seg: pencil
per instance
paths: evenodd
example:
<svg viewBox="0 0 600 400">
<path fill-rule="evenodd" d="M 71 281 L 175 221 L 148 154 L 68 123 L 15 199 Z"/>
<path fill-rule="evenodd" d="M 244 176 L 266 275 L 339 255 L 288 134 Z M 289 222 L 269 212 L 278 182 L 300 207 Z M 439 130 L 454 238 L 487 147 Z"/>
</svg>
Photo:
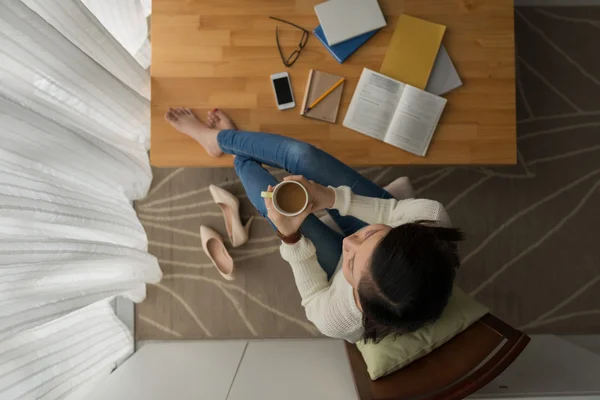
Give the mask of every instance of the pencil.
<svg viewBox="0 0 600 400">
<path fill-rule="evenodd" d="M 316 100 L 308 107 L 306 108 L 305 113 L 306 113 L 312 109 L 332 92 L 345 81 L 345 78 L 342 78 L 335 84 Z"/>
</svg>

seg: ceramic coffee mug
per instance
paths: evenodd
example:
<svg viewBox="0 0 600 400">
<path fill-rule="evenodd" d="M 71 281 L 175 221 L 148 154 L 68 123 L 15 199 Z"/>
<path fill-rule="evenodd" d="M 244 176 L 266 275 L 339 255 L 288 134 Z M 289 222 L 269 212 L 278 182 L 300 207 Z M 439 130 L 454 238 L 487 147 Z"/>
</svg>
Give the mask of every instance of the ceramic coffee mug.
<svg viewBox="0 0 600 400">
<path fill-rule="evenodd" d="M 285 216 L 293 217 L 302 213 L 307 208 L 309 201 L 308 191 L 306 189 L 302 184 L 296 181 L 288 180 L 290 181 L 284 181 L 275 186 L 273 192 L 261 191 L 261 196 L 265 198 L 271 198 L 273 201 L 273 205 L 276 211 Z"/>
</svg>

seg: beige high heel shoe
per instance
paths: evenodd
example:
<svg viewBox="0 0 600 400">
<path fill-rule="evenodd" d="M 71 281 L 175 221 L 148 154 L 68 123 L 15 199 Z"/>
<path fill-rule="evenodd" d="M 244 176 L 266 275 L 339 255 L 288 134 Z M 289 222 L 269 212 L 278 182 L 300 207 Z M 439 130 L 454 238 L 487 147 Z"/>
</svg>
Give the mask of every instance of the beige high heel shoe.
<svg viewBox="0 0 600 400">
<path fill-rule="evenodd" d="M 200 228 L 202 247 L 204 251 L 223 278 L 227 280 L 234 280 L 234 271 L 235 267 L 234 262 L 227 250 L 225 246 L 222 238 L 217 232 L 210 228 L 203 225 Z"/>
<path fill-rule="evenodd" d="M 226 228 L 229 238 L 233 247 L 239 247 L 248 241 L 248 233 L 254 217 L 251 217 L 243 227 L 239 212 L 239 199 L 235 196 L 220 187 L 210 184 L 209 189 L 214 201 L 221 208 L 225 220 Z"/>
</svg>

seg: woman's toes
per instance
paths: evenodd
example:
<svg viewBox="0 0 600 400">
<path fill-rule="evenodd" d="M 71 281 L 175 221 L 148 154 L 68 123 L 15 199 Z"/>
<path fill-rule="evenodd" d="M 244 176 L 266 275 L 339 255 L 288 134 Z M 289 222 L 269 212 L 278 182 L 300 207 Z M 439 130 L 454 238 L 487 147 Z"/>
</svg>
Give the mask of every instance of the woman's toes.
<svg viewBox="0 0 600 400">
<path fill-rule="evenodd" d="M 218 123 L 219 122 L 219 118 L 218 117 L 215 113 L 214 110 L 209 110 L 207 113 L 207 119 L 214 125 Z"/>
<path fill-rule="evenodd" d="M 222 114 L 219 109 L 214 108 L 214 109 L 210 111 L 212 114 L 217 120 L 217 121 L 221 119 Z"/>
<path fill-rule="evenodd" d="M 237 129 L 235 125 L 229 116 L 219 109 L 213 109 L 214 115 L 215 115 L 219 122 L 219 129 Z"/>
<path fill-rule="evenodd" d="M 190 110 L 192 109 L 186 108 L 183 109 L 184 113 L 190 115 L 194 113 Z"/>
<path fill-rule="evenodd" d="M 186 114 L 185 113 L 183 108 L 177 108 L 176 110 L 176 114 L 179 116 Z"/>
<path fill-rule="evenodd" d="M 213 127 L 215 126 L 217 122 L 214 116 L 208 115 L 207 118 L 207 122 L 208 126 Z"/>
<path fill-rule="evenodd" d="M 170 110 L 165 114 L 165 119 L 166 117 L 167 121 L 171 121 L 173 122 L 177 120 L 177 118 L 172 109 L 168 109 Z"/>
</svg>

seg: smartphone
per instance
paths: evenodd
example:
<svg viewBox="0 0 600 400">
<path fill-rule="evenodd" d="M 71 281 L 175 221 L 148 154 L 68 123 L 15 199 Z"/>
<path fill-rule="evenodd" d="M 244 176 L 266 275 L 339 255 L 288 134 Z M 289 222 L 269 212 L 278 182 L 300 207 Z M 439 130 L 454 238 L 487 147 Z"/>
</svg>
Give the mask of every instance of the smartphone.
<svg viewBox="0 0 600 400">
<path fill-rule="evenodd" d="M 271 80 L 272 84 L 278 109 L 283 110 L 294 108 L 295 104 L 289 74 L 286 72 L 280 72 L 282 73 L 271 74 Z"/>
</svg>

